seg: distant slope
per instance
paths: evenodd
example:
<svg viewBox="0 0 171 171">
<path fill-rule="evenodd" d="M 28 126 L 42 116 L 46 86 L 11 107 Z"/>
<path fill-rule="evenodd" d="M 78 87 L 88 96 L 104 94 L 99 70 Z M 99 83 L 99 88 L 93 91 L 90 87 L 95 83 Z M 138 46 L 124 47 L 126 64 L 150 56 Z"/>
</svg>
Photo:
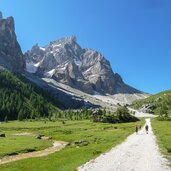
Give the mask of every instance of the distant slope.
<svg viewBox="0 0 171 171">
<path fill-rule="evenodd" d="M 121 105 L 131 104 L 134 100 L 145 98 L 149 96 L 150 95 L 144 94 L 124 94 L 108 95 L 104 96 L 97 93 L 96 95 L 91 95 L 79 90 L 58 82 L 50 78 L 44 78 L 40 79 L 43 80 L 47 85 L 47 87 L 52 88 L 52 86 L 54 90 L 53 93 L 58 92 L 63 93 L 61 92 L 68 94 L 68 96 L 71 96 L 75 98 L 73 99 L 77 99 L 83 101 L 84 101 L 84 106 L 88 106 L 92 108 L 92 106 L 93 108 L 92 104 L 96 105 L 94 107 L 100 107 L 105 108 L 111 110 L 116 110 L 117 107 Z M 65 101 L 66 104 L 67 100 L 64 96 L 61 98 L 58 97 L 58 99 L 62 100 L 66 100 Z M 36 80 L 34 79 L 31 80 L 36 82 Z M 41 84 L 37 82 L 38 86 L 39 85 Z M 52 90 L 48 90 L 51 92 L 53 91 Z M 88 104 L 89 102 L 89 106 Z"/>
<path fill-rule="evenodd" d="M 170 116 L 171 112 L 171 90 L 166 90 L 168 91 L 164 91 L 159 93 L 155 95 L 153 95 L 145 99 L 135 101 L 134 103 L 133 101 L 132 107 L 137 108 L 135 109 L 140 109 L 143 107 L 141 106 L 147 105 L 148 107 L 148 103 L 150 105 L 152 105 L 152 111 L 156 114 L 169 114 Z"/>
<path fill-rule="evenodd" d="M 52 103 L 48 102 L 50 98 L 48 95 L 39 88 L 30 83 L 24 78 L 20 75 L 17 75 L 5 70 L 0 69 L 0 120 L 3 121 L 6 117 L 6 119 L 11 120 L 19 119 L 21 120 L 27 118 L 37 118 L 46 116 L 46 117 L 56 108 Z M 59 106 L 61 105 L 60 103 Z"/>
</svg>

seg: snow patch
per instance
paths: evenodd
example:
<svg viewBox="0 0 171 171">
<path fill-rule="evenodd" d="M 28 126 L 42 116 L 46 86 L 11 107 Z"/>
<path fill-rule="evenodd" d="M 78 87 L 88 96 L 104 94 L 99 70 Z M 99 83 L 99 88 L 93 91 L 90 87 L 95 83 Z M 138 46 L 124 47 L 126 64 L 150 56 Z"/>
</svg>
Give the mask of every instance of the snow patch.
<svg viewBox="0 0 171 171">
<path fill-rule="evenodd" d="M 53 48 L 60 47 L 62 45 L 60 44 L 56 44 L 52 45 Z"/>
<path fill-rule="evenodd" d="M 61 50 L 57 49 L 56 48 L 55 52 L 59 52 Z"/>
<path fill-rule="evenodd" d="M 37 62 L 39 63 L 34 64 L 35 67 L 39 67 L 41 62 Z"/>
<path fill-rule="evenodd" d="M 95 74 L 91 75 L 89 76 L 91 77 L 96 77 L 98 75 L 93 75 Z"/>
<path fill-rule="evenodd" d="M 92 66 L 85 71 L 83 72 L 86 73 L 90 73 L 92 68 L 94 67 Z"/>
<path fill-rule="evenodd" d="M 74 59 L 75 64 L 79 66 L 80 64 L 81 66 L 81 61 L 79 60 Z"/>
<path fill-rule="evenodd" d="M 26 60 L 26 71 L 30 73 L 36 73 L 37 70 L 39 65 L 38 63 L 36 64 L 35 64 L 32 62 L 27 62 Z"/>
<path fill-rule="evenodd" d="M 65 70 L 66 69 L 65 65 L 64 67 L 58 68 L 61 70 Z"/>
<path fill-rule="evenodd" d="M 55 69 L 53 69 L 49 71 L 44 74 L 44 75 L 48 77 L 52 77 L 55 72 Z"/>
<path fill-rule="evenodd" d="M 39 48 L 43 51 L 45 51 L 45 48 L 41 47 Z"/>
<path fill-rule="evenodd" d="M 60 70 L 65 70 L 68 64 L 69 63 L 65 63 L 64 65 L 58 67 L 57 69 Z"/>
</svg>

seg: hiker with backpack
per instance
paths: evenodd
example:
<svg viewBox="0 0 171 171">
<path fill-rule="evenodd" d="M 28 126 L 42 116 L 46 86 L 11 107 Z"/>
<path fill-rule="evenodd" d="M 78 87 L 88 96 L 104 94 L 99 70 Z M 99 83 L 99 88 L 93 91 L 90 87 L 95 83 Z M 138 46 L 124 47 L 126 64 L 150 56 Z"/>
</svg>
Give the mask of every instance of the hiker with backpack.
<svg viewBox="0 0 171 171">
<path fill-rule="evenodd" d="M 149 128 L 147 124 L 145 127 L 145 128 L 147 135 L 148 133 L 148 128 Z"/>
<path fill-rule="evenodd" d="M 137 135 L 138 133 L 138 126 L 136 124 L 135 131 Z"/>
</svg>

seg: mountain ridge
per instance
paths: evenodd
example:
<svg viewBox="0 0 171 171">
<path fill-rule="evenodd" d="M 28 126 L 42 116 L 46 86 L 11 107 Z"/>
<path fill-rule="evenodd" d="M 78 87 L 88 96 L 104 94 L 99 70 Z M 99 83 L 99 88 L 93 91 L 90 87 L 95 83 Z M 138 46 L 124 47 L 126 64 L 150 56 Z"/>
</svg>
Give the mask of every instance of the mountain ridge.
<svg viewBox="0 0 171 171">
<path fill-rule="evenodd" d="M 114 73 L 112 69 L 109 61 L 105 59 L 105 57 L 100 53 L 96 51 L 89 48 L 82 48 L 76 41 L 76 36 L 71 36 L 71 37 L 59 39 L 59 40 L 51 42 L 47 45 L 43 47 L 38 46 L 38 44 L 32 47 L 32 49 L 26 52 L 24 56 L 26 60 L 27 71 L 30 72 L 29 68 L 31 64 L 34 66 L 32 70 L 37 75 L 41 77 L 45 77 L 52 78 L 57 81 L 70 86 L 78 89 L 89 94 L 96 94 L 96 92 L 104 95 L 108 94 L 112 95 L 122 93 L 126 93 L 130 94 L 135 93 L 142 93 L 142 92 L 124 83 L 121 77 L 118 73 Z"/>
</svg>

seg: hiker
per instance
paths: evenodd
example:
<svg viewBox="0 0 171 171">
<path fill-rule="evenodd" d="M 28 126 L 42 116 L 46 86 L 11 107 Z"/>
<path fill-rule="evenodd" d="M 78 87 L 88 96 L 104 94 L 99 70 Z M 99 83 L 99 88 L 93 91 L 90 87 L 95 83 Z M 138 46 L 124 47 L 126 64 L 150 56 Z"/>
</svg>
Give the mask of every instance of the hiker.
<svg viewBox="0 0 171 171">
<path fill-rule="evenodd" d="M 139 127 L 139 130 L 141 130 L 141 124 Z"/>
<path fill-rule="evenodd" d="M 136 124 L 135 131 L 137 135 L 138 133 L 138 126 Z"/>
<path fill-rule="evenodd" d="M 146 125 L 145 128 L 147 135 L 148 133 L 148 125 Z"/>
</svg>

